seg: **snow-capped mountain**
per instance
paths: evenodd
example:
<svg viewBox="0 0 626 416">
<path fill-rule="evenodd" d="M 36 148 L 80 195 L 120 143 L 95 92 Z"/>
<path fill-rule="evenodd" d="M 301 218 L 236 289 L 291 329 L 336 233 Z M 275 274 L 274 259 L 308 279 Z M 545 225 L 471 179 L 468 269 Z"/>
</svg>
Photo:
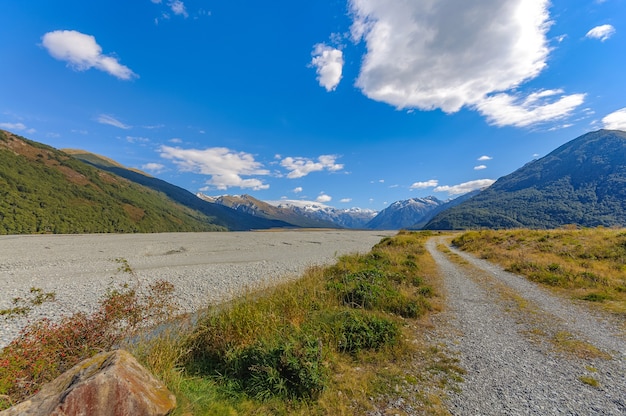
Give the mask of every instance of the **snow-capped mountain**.
<svg viewBox="0 0 626 416">
<path fill-rule="evenodd" d="M 206 201 L 217 204 L 226 206 L 237 211 L 263 218 L 284 221 L 297 227 L 312 228 L 336 228 L 343 227 L 333 222 L 317 216 L 309 216 L 287 207 L 280 207 L 257 199 L 247 194 L 241 195 L 232 195 L 210 196 L 198 193 L 197 196 Z"/>
<path fill-rule="evenodd" d="M 269 201 L 267 202 L 280 208 L 289 209 L 299 214 L 310 218 L 314 218 L 331 222 L 340 227 L 347 228 L 366 228 L 365 225 L 377 215 L 377 211 L 359 208 L 339 209 L 315 202 L 310 201 L 292 200 L 283 200 L 279 201 Z"/>
<path fill-rule="evenodd" d="M 419 222 L 432 211 L 446 203 L 432 196 L 422 198 L 413 198 L 392 203 L 390 206 L 379 212 L 376 216 L 364 226 L 369 229 L 386 229 L 391 230 L 408 228 Z"/>
</svg>

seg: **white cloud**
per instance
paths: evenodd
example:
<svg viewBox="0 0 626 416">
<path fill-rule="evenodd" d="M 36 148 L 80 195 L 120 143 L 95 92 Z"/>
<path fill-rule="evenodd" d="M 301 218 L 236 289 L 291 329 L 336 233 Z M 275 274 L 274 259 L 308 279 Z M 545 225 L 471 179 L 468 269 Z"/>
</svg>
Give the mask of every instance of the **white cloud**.
<svg viewBox="0 0 626 416">
<path fill-rule="evenodd" d="M 489 104 L 483 105 L 483 101 L 490 95 L 517 89 L 525 82 L 537 77 L 545 67 L 550 50 L 546 35 L 551 23 L 548 11 L 550 0 L 503 0 L 459 1 L 453 0 L 425 1 L 349 0 L 352 19 L 351 33 L 354 41 L 364 41 L 367 48 L 356 84 L 367 97 L 392 105 L 399 109 L 442 110 L 447 113 L 458 112 L 463 106 L 478 108 L 496 124 L 505 125 L 510 119 L 500 117 Z M 523 108 L 525 115 L 523 124 L 513 119 L 513 125 L 526 126 L 538 121 L 547 121 L 548 112 L 554 118 L 569 114 L 570 108 L 560 101 L 547 109 L 530 112 Z M 563 98 L 569 104 L 576 100 Z M 532 118 L 541 115 L 547 118 Z M 565 113 L 554 113 L 560 109 Z"/>
<path fill-rule="evenodd" d="M 227 148 L 219 147 L 203 149 L 183 149 L 176 147 L 160 146 L 161 157 L 171 160 L 176 164 L 181 171 L 192 172 L 212 176 L 205 184 L 220 190 L 225 190 L 231 187 L 250 188 L 254 190 L 268 189 L 269 185 L 256 178 L 245 179 L 241 176 L 268 175 L 269 171 L 263 168 L 262 164 L 254 160 L 254 156 L 248 153 L 234 151 Z"/>
<path fill-rule="evenodd" d="M 171 9 L 173 13 L 177 15 L 181 15 L 187 18 L 188 16 L 185 6 L 183 2 L 179 0 L 173 0 L 168 2 L 168 5 Z"/>
<path fill-rule="evenodd" d="M 352 198 L 344 198 L 339 201 L 342 203 L 348 203 L 352 201 Z"/>
<path fill-rule="evenodd" d="M 130 68 L 120 64 L 116 58 L 102 54 L 102 48 L 97 44 L 94 36 L 84 34 L 76 31 L 68 30 L 59 30 L 46 33 L 42 38 L 42 44 L 55 59 L 68 62 L 68 66 L 73 69 L 79 71 L 84 71 L 93 68 L 106 72 L 120 79 L 127 80 L 138 77 Z"/>
<path fill-rule="evenodd" d="M 437 180 L 430 180 L 428 181 L 420 182 L 416 182 L 411 185 L 409 189 L 424 189 L 428 188 L 435 187 L 439 184 Z"/>
<path fill-rule="evenodd" d="M 487 166 L 485 165 L 479 165 L 472 168 L 475 170 L 483 170 L 487 168 Z"/>
<path fill-rule="evenodd" d="M 26 128 L 26 126 L 22 123 L 0 123 L 0 128 L 11 130 L 19 130 L 17 131 L 25 130 Z"/>
<path fill-rule="evenodd" d="M 301 193 L 303 190 L 303 188 L 301 187 L 297 187 L 293 189 L 293 192 L 297 194 L 297 193 Z"/>
<path fill-rule="evenodd" d="M 316 199 L 317 202 L 322 203 L 330 202 L 332 199 L 332 197 L 328 195 L 324 194 L 320 194 Z"/>
<path fill-rule="evenodd" d="M 588 31 L 585 37 L 594 39 L 598 39 L 603 42 L 611 37 L 616 31 L 612 25 L 608 24 L 597 26 Z"/>
<path fill-rule="evenodd" d="M 574 110 L 584 102 L 585 94 L 563 95 L 549 103 L 551 97 L 562 94 L 563 90 L 544 90 L 539 92 L 530 94 L 525 98 L 504 93 L 500 93 L 486 98 L 475 106 L 486 117 L 489 123 L 500 127 L 510 125 L 518 127 L 526 127 L 534 124 L 551 121 L 560 120 L 571 115 Z"/>
<path fill-rule="evenodd" d="M 169 142 L 177 144 L 181 144 L 183 142 L 182 139 L 178 138 L 173 138 L 169 140 Z"/>
<path fill-rule="evenodd" d="M 344 165 L 335 163 L 337 158 L 337 155 L 322 155 L 318 157 L 317 161 L 313 161 L 312 159 L 301 157 L 286 157 L 280 162 L 281 166 L 289 171 L 287 177 L 291 179 L 298 178 L 306 176 L 310 173 L 317 171 L 321 171 L 325 170 L 330 171 L 338 171 L 343 169 Z"/>
<path fill-rule="evenodd" d="M 493 158 L 489 156 L 485 155 L 482 156 L 477 159 L 479 161 L 485 161 L 492 160 Z"/>
<path fill-rule="evenodd" d="M 434 190 L 434 192 L 446 192 L 450 195 L 459 195 L 467 193 L 471 191 L 483 188 L 492 185 L 495 181 L 491 179 L 481 179 L 462 183 L 457 185 L 449 186 L 437 186 Z"/>
<path fill-rule="evenodd" d="M 621 130 L 626 131 L 626 107 L 609 114 L 602 119 L 603 128 L 613 130 Z"/>
<path fill-rule="evenodd" d="M 342 71 L 344 62 L 343 57 L 343 52 L 340 50 L 321 43 L 315 45 L 312 55 L 311 65 L 316 68 L 317 78 L 319 84 L 329 92 L 335 90 L 342 77 Z"/>
<path fill-rule="evenodd" d="M 457 112 L 463 105 L 474 104 L 491 92 L 507 90 L 537 76 L 545 66 L 549 50 L 545 36 L 549 27 L 548 0 L 492 0 L 459 2 L 454 0 L 389 2 L 385 0 L 351 0 L 350 4 L 354 19 L 351 30 L 354 40 L 364 39 L 368 49 L 356 84 L 368 97 L 391 104 L 399 108 L 417 108 L 425 110 L 440 108 L 446 112 Z"/>
<path fill-rule="evenodd" d="M 18 122 L 19 123 L 10 123 L 6 122 L 4 123 L 0 123 L 0 128 L 12 131 L 24 131 L 27 133 L 31 134 L 36 132 L 36 130 L 28 127 L 22 123 Z"/>
<path fill-rule="evenodd" d="M 156 173 L 158 173 L 162 172 L 165 168 L 166 167 L 162 164 L 158 163 L 148 163 L 141 166 L 141 169 L 145 171 Z"/>
<path fill-rule="evenodd" d="M 126 141 L 130 143 L 146 143 L 150 142 L 150 139 L 145 137 L 131 136 L 126 136 Z"/>
<path fill-rule="evenodd" d="M 97 117 L 96 121 L 97 121 L 102 124 L 107 124 L 118 128 L 125 129 L 130 129 L 132 126 L 127 125 L 113 117 L 109 115 L 103 114 L 102 114 Z"/>
</svg>

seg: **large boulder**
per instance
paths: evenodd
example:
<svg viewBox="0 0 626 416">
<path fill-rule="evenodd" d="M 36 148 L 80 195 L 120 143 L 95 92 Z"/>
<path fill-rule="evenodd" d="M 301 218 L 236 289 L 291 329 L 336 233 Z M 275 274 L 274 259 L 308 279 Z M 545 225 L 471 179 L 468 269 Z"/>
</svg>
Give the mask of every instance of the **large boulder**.
<svg viewBox="0 0 626 416">
<path fill-rule="evenodd" d="M 43 386 L 41 390 L 29 399 L 7 410 L 0 412 L 0 416 L 124 416 L 168 415 L 176 406 L 176 398 L 165 386 L 135 360 L 131 354 L 123 350 L 118 350 L 99 354 L 78 364 L 51 382 Z"/>
</svg>

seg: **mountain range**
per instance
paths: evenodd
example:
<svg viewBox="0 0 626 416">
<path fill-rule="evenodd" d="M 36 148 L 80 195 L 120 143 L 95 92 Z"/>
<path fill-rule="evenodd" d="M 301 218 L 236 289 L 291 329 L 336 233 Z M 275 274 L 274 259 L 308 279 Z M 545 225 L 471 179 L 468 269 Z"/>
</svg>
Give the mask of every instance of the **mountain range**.
<svg viewBox="0 0 626 416">
<path fill-rule="evenodd" d="M 59 233 L 100 233 L 245 230 L 293 226 L 283 221 L 269 220 L 236 211 L 218 204 L 211 204 L 199 199 L 193 194 L 181 188 L 136 170 L 126 168 L 109 159 L 83 151 L 70 150 L 62 151 L 0 129 L 0 234 Z"/>
<path fill-rule="evenodd" d="M 261 201 L 249 195 L 233 195 L 211 196 L 196 194 L 135 169 L 125 167 L 110 159 L 81 150 L 61 150 L 0 130 L 0 234 L 197 231 L 266 229 L 271 228 L 447 229 L 490 228 L 554 228 L 569 224 L 587 227 L 604 226 L 626 226 L 626 132 L 602 130 L 586 134 L 563 145 L 543 158 L 533 161 L 512 173 L 501 178 L 488 188 L 472 192 L 452 200 L 442 201 L 434 197 L 414 198 L 395 202 L 380 212 L 360 208 L 338 209 L 308 201 Z"/>
</svg>

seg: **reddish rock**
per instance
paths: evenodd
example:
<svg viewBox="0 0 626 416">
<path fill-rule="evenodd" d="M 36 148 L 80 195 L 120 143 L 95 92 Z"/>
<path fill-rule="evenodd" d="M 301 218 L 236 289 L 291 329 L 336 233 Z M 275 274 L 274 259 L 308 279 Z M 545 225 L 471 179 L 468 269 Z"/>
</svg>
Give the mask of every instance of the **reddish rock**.
<svg viewBox="0 0 626 416">
<path fill-rule="evenodd" d="M 120 350 L 99 354 L 80 363 L 53 381 L 43 386 L 40 392 L 23 402 L 0 413 L 0 416 L 142 416 L 167 415 L 176 407 L 175 396 L 158 380 L 136 361 L 130 353 Z"/>
</svg>

